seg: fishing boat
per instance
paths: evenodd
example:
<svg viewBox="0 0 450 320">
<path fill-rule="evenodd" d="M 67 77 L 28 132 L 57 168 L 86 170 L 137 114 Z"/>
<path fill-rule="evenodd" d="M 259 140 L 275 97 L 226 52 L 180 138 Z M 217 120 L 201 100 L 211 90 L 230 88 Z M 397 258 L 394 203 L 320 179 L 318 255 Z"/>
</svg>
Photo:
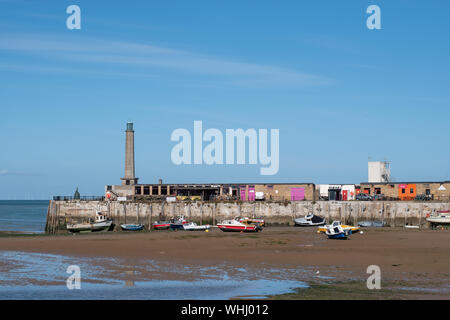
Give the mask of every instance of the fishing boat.
<svg viewBox="0 0 450 320">
<path fill-rule="evenodd" d="M 216 226 L 224 232 L 257 232 L 262 230 L 262 227 L 258 225 L 254 224 L 247 224 L 237 221 L 239 220 L 234 219 L 232 220 L 226 220 Z"/>
<path fill-rule="evenodd" d="M 359 226 L 343 225 L 338 222 L 338 223 L 344 230 L 347 229 L 351 230 L 352 232 L 352 234 L 357 233 L 360 231 L 360 227 Z M 326 226 L 320 226 L 318 229 L 318 233 L 325 233 L 327 229 L 330 225 L 324 225 Z M 333 223 L 331 225 L 333 225 L 334 221 Z"/>
<path fill-rule="evenodd" d="M 358 226 L 363 227 L 383 227 L 387 224 L 383 221 L 362 221 L 358 223 Z"/>
<path fill-rule="evenodd" d="M 334 221 L 332 225 L 329 225 L 325 233 L 327 235 L 328 239 L 342 239 L 344 240 L 348 238 L 348 236 L 352 234 L 352 233 L 351 229 L 345 229 L 340 225 L 339 221 Z"/>
<path fill-rule="evenodd" d="M 170 223 L 170 227 L 172 230 L 183 229 L 185 228 L 183 226 L 188 223 L 185 219 L 184 216 L 179 216 L 175 219 L 171 219 Z"/>
<path fill-rule="evenodd" d="M 69 232 L 77 232 L 90 231 L 92 232 L 106 230 L 110 228 L 112 224 L 112 220 L 110 219 L 105 215 L 104 215 L 99 211 L 97 211 L 94 220 L 90 219 L 89 222 L 85 223 L 73 224 L 67 224 L 67 227 L 66 227 Z"/>
<path fill-rule="evenodd" d="M 446 210 L 448 211 L 438 211 L 436 215 L 427 216 L 426 220 L 433 226 L 436 225 L 445 225 L 450 224 L 450 210 Z"/>
<path fill-rule="evenodd" d="M 212 227 L 209 225 L 198 225 L 194 222 L 190 222 L 183 225 L 184 230 L 191 231 L 204 231 L 209 229 Z"/>
<path fill-rule="evenodd" d="M 143 230 L 144 226 L 143 224 L 121 224 L 120 227 L 125 231 L 139 231 Z"/>
<path fill-rule="evenodd" d="M 325 225 L 326 223 L 325 219 L 315 215 L 311 213 L 310 213 L 305 216 L 306 217 L 300 218 L 298 218 L 294 219 L 295 226 L 307 227 L 310 226 L 316 226 Z"/>
<path fill-rule="evenodd" d="M 152 223 L 152 228 L 156 230 L 162 230 L 169 229 L 170 227 L 170 221 L 156 221 Z"/>
</svg>

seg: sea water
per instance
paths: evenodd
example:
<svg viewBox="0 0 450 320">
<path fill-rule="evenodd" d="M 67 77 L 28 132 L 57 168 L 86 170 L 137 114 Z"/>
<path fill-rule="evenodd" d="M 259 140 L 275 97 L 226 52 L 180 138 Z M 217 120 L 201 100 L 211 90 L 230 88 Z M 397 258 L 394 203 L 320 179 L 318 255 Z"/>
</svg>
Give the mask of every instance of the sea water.
<svg viewBox="0 0 450 320">
<path fill-rule="evenodd" d="M 263 298 L 268 296 L 292 292 L 297 288 L 306 288 L 307 284 L 280 274 L 279 270 L 274 274 L 241 268 L 235 268 L 224 265 L 218 265 L 212 268 L 199 267 L 194 265 L 186 266 L 171 264 L 167 264 L 153 260 L 144 260 L 134 265 L 125 260 L 116 258 L 82 257 L 48 254 L 7 251 L 0 251 L 0 299 L 153 299 L 198 299 Z M 70 265 L 76 265 L 81 269 L 80 289 L 69 289 L 66 284 L 69 275 L 66 268 Z M 165 279 L 168 273 L 182 275 L 181 279 Z M 147 275 L 143 276 L 145 270 Z"/>
<path fill-rule="evenodd" d="M 262 268 L 258 271 L 248 270 L 244 267 L 235 268 L 223 265 L 204 267 L 205 266 L 166 264 L 154 260 L 141 261 L 137 265 L 117 258 L 77 257 L 60 255 L 6 251 L 0 250 L 0 299 L 226 299 L 239 297 L 246 298 L 263 298 L 267 296 L 292 292 L 296 288 L 306 288 L 307 284 L 289 276 L 306 270 L 285 270 L 286 274 L 273 270 Z M 45 228 L 48 201 L 20 201 L 0 200 L 0 231 L 13 231 L 29 233 L 43 233 Z M 66 268 L 70 265 L 78 265 L 81 270 L 81 289 L 69 290 L 65 284 L 69 275 Z M 151 278 L 139 275 L 151 273 Z M 169 274 L 182 276 L 175 279 Z"/>
<path fill-rule="evenodd" d="M 39 200 L 35 201 L 25 200 L 0 200 L 0 231 L 15 231 L 29 233 L 40 233 L 44 232 L 45 228 L 47 210 L 49 202 L 48 200 Z"/>
</svg>

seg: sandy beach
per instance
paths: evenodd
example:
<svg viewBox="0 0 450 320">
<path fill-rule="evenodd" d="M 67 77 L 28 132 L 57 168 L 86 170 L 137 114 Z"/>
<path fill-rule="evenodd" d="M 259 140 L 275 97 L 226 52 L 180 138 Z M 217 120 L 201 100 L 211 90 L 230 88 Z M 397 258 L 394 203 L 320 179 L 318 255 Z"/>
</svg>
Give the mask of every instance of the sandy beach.
<svg viewBox="0 0 450 320">
<path fill-rule="evenodd" d="M 423 298 L 440 299 L 450 299 L 450 233 L 446 230 L 410 230 L 385 228 L 364 230 L 364 234 L 353 234 L 349 240 L 329 240 L 322 234 L 317 234 L 316 229 L 288 227 L 269 227 L 258 233 L 224 233 L 217 229 L 210 232 L 160 231 L 137 233 L 116 233 L 39 236 L 0 236 L 0 251 L 31 252 L 90 258 L 120 258 L 135 266 L 147 259 L 170 265 L 189 265 L 207 267 L 212 267 L 225 264 L 237 268 L 245 266 L 250 280 L 254 274 L 271 270 L 274 276 L 284 270 L 303 270 L 304 272 L 286 275 L 293 279 L 313 284 L 311 289 L 304 290 L 300 293 L 274 297 L 283 299 L 308 298 L 321 298 L 313 291 L 320 286 L 327 285 L 328 294 L 320 297 L 334 298 L 353 297 L 386 299 L 390 298 L 409 299 Z M 366 272 L 368 265 L 378 265 L 381 269 L 383 290 L 376 292 L 364 288 L 368 276 Z M 155 277 L 171 279 L 183 276 L 178 273 L 144 273 L 140 276 L 150 280 Z M 126 271 L 117 269 L 117 276 Z M 344 289 L 348 294 L 340 295 Z M 351 294 L 354 286 L 355 295 Z"/>
</svg>

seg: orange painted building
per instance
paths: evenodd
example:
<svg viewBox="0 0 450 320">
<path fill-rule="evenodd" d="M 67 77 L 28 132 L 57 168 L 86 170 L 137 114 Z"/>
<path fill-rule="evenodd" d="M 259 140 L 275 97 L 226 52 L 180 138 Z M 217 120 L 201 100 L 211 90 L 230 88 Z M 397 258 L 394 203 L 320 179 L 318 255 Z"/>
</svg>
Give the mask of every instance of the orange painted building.
<svg viewBox="0 0 450 320">
<path fill-rule="evenodd" d="M 416 184 L 401 184 L 400 183 L 398 193 L 400 201 L 401 200 L 414 200 L 417 194 L 417 189 Z"/>
</svg>

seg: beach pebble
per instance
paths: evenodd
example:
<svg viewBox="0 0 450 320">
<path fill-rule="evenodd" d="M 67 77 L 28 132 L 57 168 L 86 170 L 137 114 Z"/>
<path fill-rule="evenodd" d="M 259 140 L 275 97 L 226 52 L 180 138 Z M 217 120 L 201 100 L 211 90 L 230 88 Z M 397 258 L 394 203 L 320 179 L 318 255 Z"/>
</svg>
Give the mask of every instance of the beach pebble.
<svg viewBox="0 0 450 320">
<path fill-rule="evenodd" d="M 363 231 L 360 231 L 360 234 L 363 234 Z"/>
</svg>

